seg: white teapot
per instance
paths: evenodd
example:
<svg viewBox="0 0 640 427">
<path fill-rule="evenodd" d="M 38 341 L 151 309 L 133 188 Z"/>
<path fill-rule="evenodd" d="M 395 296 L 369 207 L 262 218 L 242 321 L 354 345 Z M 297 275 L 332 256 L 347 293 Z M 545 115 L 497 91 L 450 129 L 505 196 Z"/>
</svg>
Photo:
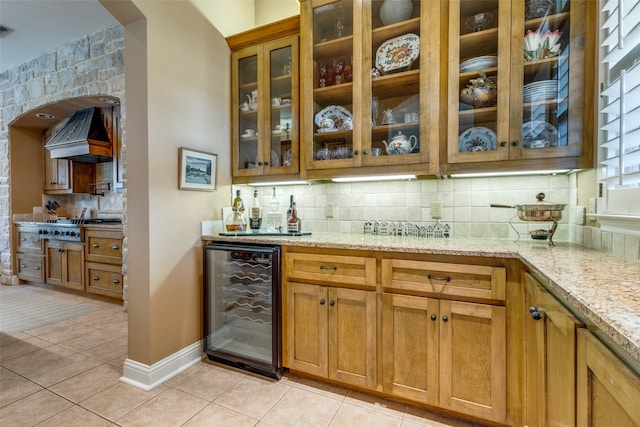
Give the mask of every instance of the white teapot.
<svg viewBox="0 0 640 427">
<path fill-rule="evenodd" d="M 251 110 L 256 110 L 258 106 L 258 90 L 256 89 L 252 91 L 251 95 L 246 95 L 249 100 L 249 106 Z"/>
<path fill-rule="evenodd" d="M 407 154 L 412 152 L 416 148 L 417 144 L 417 138 L 414 134 L 408 137 L 399 131 L 397 134 L 392 137 L 390 142 L 388 143 L 384 140 L 382 141 L 385 146 L 386 150 L 389 155 L 400 154 Z"/>
</svg>

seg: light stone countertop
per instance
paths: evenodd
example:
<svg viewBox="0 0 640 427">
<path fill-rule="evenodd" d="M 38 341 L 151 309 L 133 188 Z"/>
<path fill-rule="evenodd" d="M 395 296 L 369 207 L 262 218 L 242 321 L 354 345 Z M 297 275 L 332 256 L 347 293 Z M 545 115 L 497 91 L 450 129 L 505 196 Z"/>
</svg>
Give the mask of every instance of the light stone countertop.
<svg viewBox="0 0 640 427">
<path fill-rule="evenodd" d="M 375 236 L 360 234 L 315 232 L 310 236 L 249 236 L 235 237 L 211 235 L 202 235 L 203 242 L 211 240 L 238 243 L 255 243 L 324 248 L 404 252 L 428 254 L 494 257 L 519 259 L 551 290 L 575 308 L 590 323 L 615 342 L 640 365 L 640 263 L 570 243 L 558 242 L 555 247 L 550 247 L 546 241 L 522 240 L 515 242 L 509 240 L 493 239 L 397 237 L 393 236 Z"/>
</svg>

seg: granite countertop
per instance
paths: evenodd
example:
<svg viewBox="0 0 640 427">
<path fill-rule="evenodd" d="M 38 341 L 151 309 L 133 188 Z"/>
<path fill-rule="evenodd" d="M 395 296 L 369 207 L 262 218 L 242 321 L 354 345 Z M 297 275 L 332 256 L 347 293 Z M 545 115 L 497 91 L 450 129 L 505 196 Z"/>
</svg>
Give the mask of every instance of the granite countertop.
<svg viewBox="0 0 640 427">
<path fill-rule="evenodd" d="M 550 289 L 574 307 L 594 326 L 611 339 L 640 364 L 640 263 L 578 245 L 560 242 L 553 248 L 543 241 L 523 240 L 516 242 L 510 240 L 454 238 L 445 239 L 365 235 L 361 234 L 315 232 L 310 236 L 258 236 L 226 237 L 214 235 L 202 235 L 203 242 L 211 240 L 239 243 L 256 243 L 311 247 L 405 252 L 429 254 L 495 257 L 519 259 Z"/>
</svg>

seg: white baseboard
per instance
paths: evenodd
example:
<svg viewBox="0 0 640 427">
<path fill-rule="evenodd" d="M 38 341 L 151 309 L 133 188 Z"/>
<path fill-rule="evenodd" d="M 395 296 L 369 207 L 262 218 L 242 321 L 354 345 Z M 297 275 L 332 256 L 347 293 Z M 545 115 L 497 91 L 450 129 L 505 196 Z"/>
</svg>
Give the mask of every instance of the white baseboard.
<svg viewBox="0 0 640 427">
<path fill-rule="evenodd" d="M 119 380 L 123 382 L 146 391 L 150 390 L 161 384 L 179 373 L 196 364 L 202 360 L 202 342 L 198 341 L 167 357 L 157 362 L 150 366 L 128 359 L 125 360 L 123 368 L 123 375 Z"/>
</svg>

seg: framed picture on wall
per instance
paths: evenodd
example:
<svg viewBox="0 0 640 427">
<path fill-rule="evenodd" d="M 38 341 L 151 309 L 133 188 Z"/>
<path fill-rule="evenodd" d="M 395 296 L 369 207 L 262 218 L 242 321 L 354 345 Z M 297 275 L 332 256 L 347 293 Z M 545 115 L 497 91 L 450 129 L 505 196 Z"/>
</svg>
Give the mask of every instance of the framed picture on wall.
<svg viewBox="0 0 640 427">
<path fill-rule="evenodd" d="M 179 150 L 179 189 L 183 190 L 212 191 L 216 190 L 216 168 L 217 156 L 216 154 L 180 147 Z"/>
</svg>

